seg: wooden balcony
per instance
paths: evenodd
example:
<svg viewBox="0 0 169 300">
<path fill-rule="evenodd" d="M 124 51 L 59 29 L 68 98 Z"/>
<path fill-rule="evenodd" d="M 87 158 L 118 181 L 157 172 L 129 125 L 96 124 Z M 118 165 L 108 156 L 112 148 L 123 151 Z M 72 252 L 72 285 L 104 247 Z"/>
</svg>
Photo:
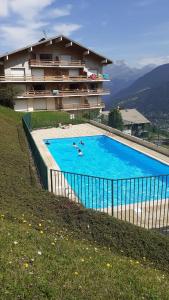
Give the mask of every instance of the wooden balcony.
<svg viewBox="0 0 169 300">
<path fill-rule="evenodd" d="M 22 76 L 0 76 L 0 82 L 7 82 L 5 83 L 14 82 L 94 82 L 101 81 L 99 82 L 106 81 L 110 81 L 104 79 L 103 76 L 90 77 L 84 76 L 76 76 L 78 77 L 70 76 L 63 75 L 61 76 Z"/>
<path fill-rule="evenodd" d="M 42 60 L 32 59 L 28 61 L 30 62 L 29 63 L 30 67 L 79 67 L 77 68 L 82 67 L 86 66 L 85 65 L 85 63 L 80 60 L 74 60 L 68 61 L 62 60 L 56 61 L 58 60 Z"/>
<path fill-rule="evenodd" d="M 105 106 L 104 102 L 100 102 L 102 103 L 88 103 L 72 104 L 64 104 L 60 107 L 61 111 L 62 109 L 67 111 L 76 110 L 80 110 L 95 109 L 99 108 L 101 109 L 105 108 Z"/>
<path fill-rule="evenodd" d="M 77 89 L 75 90 L 52 90 L 54 91 L 48 90 L 37 90 L 39 91 L 32 90 L 28 91 L 17 97 L 18 98 L 39 98 L 62 97 L 69 97 L 76 96 L 76 97 L 80 96 L 105 95 L 109 95 L 110 93 L 109 91 L 104 89 L 86 90 L 81 90 Z"/>
</svg>

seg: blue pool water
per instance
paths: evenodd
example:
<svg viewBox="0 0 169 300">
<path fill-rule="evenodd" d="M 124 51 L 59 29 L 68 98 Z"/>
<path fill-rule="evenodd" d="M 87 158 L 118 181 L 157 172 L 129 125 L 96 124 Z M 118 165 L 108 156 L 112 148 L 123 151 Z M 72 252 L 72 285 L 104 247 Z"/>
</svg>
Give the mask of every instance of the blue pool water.
<svg viewBox="0 0 169 300">
<path fill-rule="evenodd" d="M 164 198 L 169 194 L 169 177 L 154 177 L 154 176 L 165 175 L 169 174 L 169 166 L 163 164 L 158 161 L 147 156 L 104 135 L 98 135 L 100 136 L 85 137 L 49 139 L 50 145 L 46 145 L 50 152 L 62 171 L 63 171 L 99 177 L 101 177 L 97 179 L 91 177 L 83 176 L 83 178 L 75 176 L 73 180 L 72 175 L 65 174 L 67 180 L 82 203 L 87 207 L 100 208 L 112 206 L 112 200 L 114 206 L 119 205 L 132 203 L 135 201 L 140 202 L 150 200 L 158 200 L 159 197 Z M 73 143 L 76 143 L 83 153 L 83 156 L 79 156 L 77 149 L 73 147 Z M 145 179 L 139 177 L 147 177 L 152 176 L 154 178 Z M 124 178 L 128 180 L 118 180 Z M 136 180 L 131 178 L 141 178 Z M 84 145 L 79 144 L 83 141 Z M 100 179 L 102 178 L 107 178 L 107 180 Z M 114 179 L 113 184 L 111 179 Z"/>
</svg>

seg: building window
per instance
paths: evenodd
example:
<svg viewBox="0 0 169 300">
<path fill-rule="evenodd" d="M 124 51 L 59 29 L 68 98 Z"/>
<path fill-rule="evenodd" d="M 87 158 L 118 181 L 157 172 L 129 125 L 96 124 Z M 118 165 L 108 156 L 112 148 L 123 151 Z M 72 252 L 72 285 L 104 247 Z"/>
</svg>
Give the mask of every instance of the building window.
<svg viewBox="0 0 169 300">
<path fill-rule="evenodd" d="M 52 58 L 52 54 L 40 54 L 40 60 L 52 60 L 53 56 Z"/>
</svg>

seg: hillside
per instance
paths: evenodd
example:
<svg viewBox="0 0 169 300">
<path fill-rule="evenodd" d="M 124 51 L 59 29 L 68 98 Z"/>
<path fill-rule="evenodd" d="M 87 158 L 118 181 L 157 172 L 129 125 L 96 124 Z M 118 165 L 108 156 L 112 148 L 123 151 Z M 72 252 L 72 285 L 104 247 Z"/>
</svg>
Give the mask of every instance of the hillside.
<svg viewBox="0 0 169 300">
<path fill-rule="evenodd" d="M 153 232 L 147 231 L 117 220 L 103 214 L 90 211 L 63 198 L 59 198 L 41 189 L 36 178 L 21 123 L 21 115 L 7 109 L 0 107 L 0 227 L 0 263 L 1 295 L 3 300 L 10 299 L 31 299 L 79 300 L 116 299 L 169 299 L 169 293 L 169 250 L 169 238 Z"/>
<path fill-rule="evenodd" d="M 124 106 L 129 108 L 133 107 L 136 108 L 146 115 L 151 120 L 156 123 L 163 123 L 163 125 L 168 124 L 169 108 L 169 64 L 165 64 L 156 68 L 150 72 L 138 79 L 129 87 L 119 92 L 113 97 L 112 104 L 115 105 L 120 104 L 118 105 Z"/>
<path fill-rule="evenodd" d="M 116 95 L 117 93 L 123 89 L 127 88 L 137 80 L 137 79 L 153 69 L 156 66 L 152 65 L 148 65 L 141 68 L 130 67 L 125 61 L 121 60 L 120 61 L 116 61 L 111 65 L 110 65 L 105 68 L 105 72 L 108 73 L 111 80 L 111 82 L 105 83 L 105 87 L 109 89 L 111 93 L 111 96 L 108 96 L 104 97 L 104 101 L 106 105 L 106 109 L 110 109 L 112 101 L 112 96 Z"/>
</svg>

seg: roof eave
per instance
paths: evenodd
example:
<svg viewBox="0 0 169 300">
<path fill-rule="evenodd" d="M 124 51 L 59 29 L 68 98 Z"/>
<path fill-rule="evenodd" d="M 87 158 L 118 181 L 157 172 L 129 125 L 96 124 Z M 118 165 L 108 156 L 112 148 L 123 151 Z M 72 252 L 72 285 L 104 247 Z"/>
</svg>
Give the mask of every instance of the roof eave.
<svg viewBox="0 0 169 300">
<path fill-rule="evenodd" d="M 79 43 L 63 35 L 59 35 L 45 40 L 41 42 L 35 43 L 22 48 L 20 48 L 20 49 L 5 53 L 4 54 L 0 56 L 0 59 L 2 59 L 13 54 L 24 51 L 32 47 L 32 48 L 49 42 L 60 38 L 63 38 L 67 40 L 84 49 L 85 50 L 87 50 L 93 54 L 101 58 L 101 59 L 106 61 L 105 64 L 105 65 L 114 63 L 113 62 L 113 61 L 98 53 L 88 48 L 87 48 Z"/>
</svg>

